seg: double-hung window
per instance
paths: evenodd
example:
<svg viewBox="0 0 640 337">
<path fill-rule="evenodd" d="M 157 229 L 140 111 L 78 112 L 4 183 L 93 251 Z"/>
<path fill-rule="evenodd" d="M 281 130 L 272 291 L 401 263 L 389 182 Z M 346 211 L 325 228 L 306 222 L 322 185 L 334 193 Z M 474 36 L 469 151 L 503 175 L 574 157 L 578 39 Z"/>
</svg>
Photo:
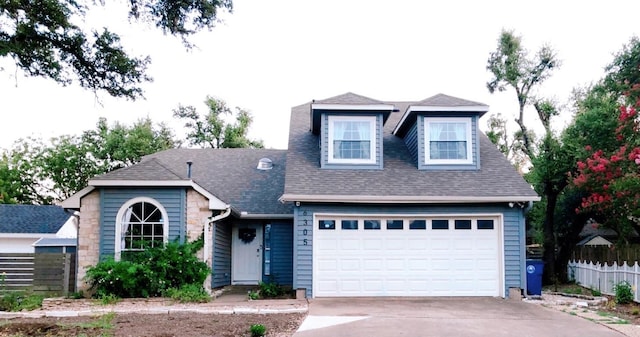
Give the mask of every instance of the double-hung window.
<svg viewBox="0 0 640 337">
<path fill-rule="evenodd" d="M 376 116 L 328 116 L 328 162 L 339 164 L 372 164 L 376 163 L 376 131 Z"/>
<path fill-rule="evenodd" d="M 471 118 L 442 118 L 424 117 L 425 153 L 425 164 L 470 164 L 473 162 L 472 151 L 471 128 Z"/>
</svg>

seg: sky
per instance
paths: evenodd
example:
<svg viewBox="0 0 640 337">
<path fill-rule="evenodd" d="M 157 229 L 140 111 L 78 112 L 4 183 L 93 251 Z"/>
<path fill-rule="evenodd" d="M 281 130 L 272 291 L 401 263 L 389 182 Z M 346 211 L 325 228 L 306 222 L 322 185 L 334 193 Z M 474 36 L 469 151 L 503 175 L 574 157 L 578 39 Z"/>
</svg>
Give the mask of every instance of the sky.
<svg viewBox="0 0 640 337">
<path fill-rule="evenodd" d="M 489 104 L 491 110 L 480 124 L 485 125 L 488 114 L 497 113 L 514 117 L 518 107 L 514 91 L 490 94 L 485 83 L 492 77 L 486 69 L 488 55 L 496 49 L 498 37 L 502 29 L 513 30 L 522 37 L 524 46 L 533 53 L 545 43 L 556 50 L 563 65 L 541 87 L 537 95 L 554 98 L 561 103 L 567 103 L 573 88 L 584 86 L 601 78 L 604 73 L 603 69 L 633 36 L 640 36 L 640 25 L 637 20 L 640 4 L 637 0 L 590 1 L 559 1 L 539 0 L 535 2 L 487 0 L 483 1 L 353 0 L 235 0 L 233 13 L 223 15 L 223 22 L 210 31 L 201 32 L 190 39 L 198 47 L 187 52 L 178 38 L 165 36 L 148 24 L 128 23 L 126 1 L 114 1 L 107 6 L 91 9 L 82 25 L 89 27 L 107 27 L 119 34 L 126 49 L 134 55 L 149 55 L 153 61 L 148 71 L 154 82 L 143 84 L 146 100 L 131 101 L 85 90 L 74 85 L 63 87 L 49 79 L 27 78 L 6 59 L 0 61 L 0 127 L 0 148 L 10 148 L 16 139 L 30 136 L 48 138 L 66 134 L 79 134 L 84 130 L 93 129 L 100 117 L 128 124 L 148 116 L 155 122 L 166 122 L 180 136 L 184 135 L 183 122 L 172 117 L 172 110 L 181 105 L 191 105 L 204 112 L 204 101 L 207 95 L 225 100 L 231 106 L 238 106 L 251 111 L 255 119 L 249 137 L 264 140 L 266 147 L 286 149 L 291 106 L 350 92 L 380 100 L 399 101 L 418 101 L 440 93 Z M 570 120 L 571 113 L 568 106 L 554 125 L 559 129 Z M 530 126 L 542 128 L 538 120 L 531 118 L 525 120 Z"/>
</svg>

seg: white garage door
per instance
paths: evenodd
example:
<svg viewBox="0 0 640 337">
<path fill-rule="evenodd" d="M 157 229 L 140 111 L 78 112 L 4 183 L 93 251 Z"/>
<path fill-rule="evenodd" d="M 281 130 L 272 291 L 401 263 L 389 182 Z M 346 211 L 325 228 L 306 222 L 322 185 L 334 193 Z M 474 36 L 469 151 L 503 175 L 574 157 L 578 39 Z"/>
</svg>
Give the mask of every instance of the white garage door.
<svg viewBox="0 0 640 337">
<path fill-rule="evenodd" d="M 501 222 L 499 217 L 466 217 L 394 218 L 317 216 L 314 222 L 313 297 L 368 296 L 501 296 L 502 274 Z"/>
</svg>

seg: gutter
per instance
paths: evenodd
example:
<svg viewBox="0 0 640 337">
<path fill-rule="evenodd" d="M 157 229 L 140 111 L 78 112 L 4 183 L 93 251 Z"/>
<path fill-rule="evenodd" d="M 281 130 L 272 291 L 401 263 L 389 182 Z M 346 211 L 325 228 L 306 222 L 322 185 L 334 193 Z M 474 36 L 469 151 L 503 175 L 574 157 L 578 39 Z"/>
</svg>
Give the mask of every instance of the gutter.
<svg viewBox="0 0 640 337">
<path fill-rule="evenodd" d="M 397 203 L 408 204 L 412 203 L 416 204 L 423 203 L 476 203 L 525 202 L 540 201 L 540 196 L 500 196 L 494 197 L 472 196 L 382 196 L 360 195 L 318 195 L 296 194 L 284 194 L 278 199 L 282 202 L 328 202 L 351 203 L 386 203 L 393 204 Z"/>
</svg>

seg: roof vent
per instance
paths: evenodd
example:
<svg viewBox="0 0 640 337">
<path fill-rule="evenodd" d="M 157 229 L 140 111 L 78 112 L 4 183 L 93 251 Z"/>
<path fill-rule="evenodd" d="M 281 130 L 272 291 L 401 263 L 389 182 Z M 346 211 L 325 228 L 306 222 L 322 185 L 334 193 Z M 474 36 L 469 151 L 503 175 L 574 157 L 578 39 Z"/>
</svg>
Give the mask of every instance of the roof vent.
<svg viewBox="0 0 640 337">
<path fill-rule="evenodd" d="M 261 158 L 258 163 L 257 168 L 259 170 L 269 170 L 273 168 L 273 163 L 271 159 L 267 158 Z"/>
</svg>

